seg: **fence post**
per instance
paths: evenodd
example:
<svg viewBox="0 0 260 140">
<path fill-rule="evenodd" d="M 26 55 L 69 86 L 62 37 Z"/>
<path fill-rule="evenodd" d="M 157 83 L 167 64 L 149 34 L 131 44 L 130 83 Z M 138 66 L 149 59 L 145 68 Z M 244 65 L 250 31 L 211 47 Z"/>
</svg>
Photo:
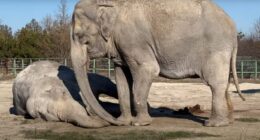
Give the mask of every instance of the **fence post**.
<svg viewBox="0 0 260 140">
<path fill-rule="evenodd" d="M 258 77 L 258 64 L 256 59 L 255 62 L 255 81 Z"/>
<path fill-rule="evenodd" d="M 111 75 L 111 61 L 112 60 L 108 59 L 108 76 L 110 79 Z"/>
<path fill-rule="evenodd" d="M 16 59 L 14 57 L 13 62 L 13 73 L 16 77 L 17 74 L 16 69 Z"/>
<path fill-rule="evenodd" d="M 67 59 L 65 57 L 64 61 L 64 65 L 67 66 Z"/>
<path fill-rule="evenodd" d="M 96 73 L 96 59 L 93 59 L 93 63 L 92 72 L 95 73 Z"/>
<path fill-rule="evenodd" d="M 241 64 L 241 79 L 244 79 L 244 61 L 242 59 Z"/>
<path fill-rule="evenodd" d="M 22 65 L 21 63 L 22 67 L 22 71 L 23 70 L 25 66 L 24 65 L 24 59 L 22 57 L 21 59 L 22 63 L 21 61 Z"/>
<path fill-rule="evenodd" d="M 30 60 L 30 64 L 32 64 L 32 59 L 30 58 L 29 62 Z"/>
</svg>

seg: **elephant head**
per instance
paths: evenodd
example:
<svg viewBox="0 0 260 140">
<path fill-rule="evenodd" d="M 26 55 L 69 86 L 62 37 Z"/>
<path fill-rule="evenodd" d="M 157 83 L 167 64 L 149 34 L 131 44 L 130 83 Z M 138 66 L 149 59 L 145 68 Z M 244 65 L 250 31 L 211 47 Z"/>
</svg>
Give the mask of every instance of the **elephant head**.
<svg viewBox="0 0 260 140">
<path fill-rule="evenodd" d="M 98 116 L 107 121 L 113 124 L 119 125 L 121 123 L 115 119 L 100 106 L 92 92 L 90 87 L 89 82 L 86 78 L 87 71 L 86 64 L 89 65 L 89 59 L 109 56 L 111 48 L 111 38 L 113 21 L 115 20 L 115 11 L 113 5 L 107 1 L 89 0 L 81 0 L 76 6 L 73 14 L 71 32 L 71 56 L 72 62 L 76 77 L 78 83 L 81 91 L 81 95 L 83 100 L 85 104 L 93 110 Z"/>
</svg>

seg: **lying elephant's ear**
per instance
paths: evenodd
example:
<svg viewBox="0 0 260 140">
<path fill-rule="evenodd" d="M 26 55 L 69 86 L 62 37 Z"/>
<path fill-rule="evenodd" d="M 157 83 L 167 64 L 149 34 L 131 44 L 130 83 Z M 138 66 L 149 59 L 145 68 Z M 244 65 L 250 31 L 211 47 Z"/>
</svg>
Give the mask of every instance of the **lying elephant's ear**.
<svg viewBox="0 0 260 140">
<path fill-rule="evenodd" d="M 116 11 L 113 5 L 113 3 L 109 3 L 109 0 L 106 1 L 104 0 L 106 2 L 100 3 L 102 2 L 98 3 L 99 8 L 98 6 L 98 24 L 99 22 L 101 32 L 103 37 L 107 40 L 108 40 L 112 33 L 116 17 Z"/>
</svg>

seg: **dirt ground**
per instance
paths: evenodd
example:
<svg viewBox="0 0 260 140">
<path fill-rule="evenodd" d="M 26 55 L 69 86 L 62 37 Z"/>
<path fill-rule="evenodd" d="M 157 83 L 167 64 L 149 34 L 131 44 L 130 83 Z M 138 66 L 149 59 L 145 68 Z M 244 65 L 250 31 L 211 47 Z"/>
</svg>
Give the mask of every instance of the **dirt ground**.
<svg viewBox="0 0 260 140">
<path fill-rule="evenodd" d="M 202 123 L 210 115 L 211 101 L 211 94 L 208 87 L 200 83 L 154 83 L 151 89 L 149 97 L 149 103 L 153 109 L 152 112 L 154 119 L 151 125 L 142 127 L 124 126 L 113 126 L 97 129 L 84 129 L 70 124 L 59 122 L 47 122 L 39 120 L 27 120 L 21 117 L 10 114 L 12 106 L 12 94 L 11 90 L 12 84 L 12 80 L 0 81 L 0 139 L 25 139 L 23 131 L 32 130 L 30 131 L 49 130 L 62 133 L 69 132 L 90 132 L 98 131 L 102 133 L 108 133 L 112 131 L 117 132 L 125 132 L 133 130 L 171 131 L 178 131 L 201 132 L 219 136 L 220 137 L 190 138 L 191 139 L 198 139 L 213 140 L 217 139 L 238 140 L 260 140 L 260 121 L 246 122 L 236 121 L 231 126 L 215 128 L 209 127 L 204 127 Z M 235 92 L 235 87 L 232 85 L 229 90 L 234 106 L 235 111 L 234 116 L 236 119 L 241 118 L 247 118 L 260 119 L 260 84 L 246 83 L 241 83 L 240 87 L 244 94 L 246 101 L 243 102 Z M 198 103 L 203 111 L 194 115 L 177 114 L 174 110 L 182 109 L 185 107 L 191 107 L 197 105 Z"/>
</svg>

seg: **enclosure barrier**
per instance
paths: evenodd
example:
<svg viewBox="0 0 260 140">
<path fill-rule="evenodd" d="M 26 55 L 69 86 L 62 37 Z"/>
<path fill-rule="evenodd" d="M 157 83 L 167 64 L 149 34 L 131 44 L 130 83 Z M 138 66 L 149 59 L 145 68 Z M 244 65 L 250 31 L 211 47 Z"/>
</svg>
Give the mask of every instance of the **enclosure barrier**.
<svg viewBox="0 0 260 140">
<path fill-rule="evenodd" d="M 0 78 L 4 75 L 11 75 L 15 76 L 26 67 L 34 62 L 38 61 L 42 61 L 46 60 L 55 61 L 63 65 L 67 66 L 71 68 L 72 67 L 71 60 L 66 58 L 10 58 L 6 59 L 0 59 Z M 113 78 L 114 74 L 114 64 L 110 62 L 112 61 L 109 59 L 93 59 L 95 60 L 91 60 L 89 71 L 90 72 L 94 73 L 98 73 L 102 75 L 106 76 L 110 78 Z"/>
<path fill-rule="evenodd" d="M 32 63 L 37 61 L 44 60 L 50 60 L 55 61 L 69 67 L 71 67 L 71 61 L 70 59 L 62 58 L 11 58 L 5 59 L 0 59 L 0 77 L 4 75 L 13 75 L 15 76 L 22 70 Z M 254 79 L 259 80 L 260 78 L 260 60 L 238 60 L 237 63 L 237 71 L 239 78 L 244 79 Z M 106 76 L 110 78 L 114 78 L 114 65 L 111 61 L 110 59 L 93 59 L 95 60 L 91 60 L 89 72 L 96 73 Z"/>
</svg>

